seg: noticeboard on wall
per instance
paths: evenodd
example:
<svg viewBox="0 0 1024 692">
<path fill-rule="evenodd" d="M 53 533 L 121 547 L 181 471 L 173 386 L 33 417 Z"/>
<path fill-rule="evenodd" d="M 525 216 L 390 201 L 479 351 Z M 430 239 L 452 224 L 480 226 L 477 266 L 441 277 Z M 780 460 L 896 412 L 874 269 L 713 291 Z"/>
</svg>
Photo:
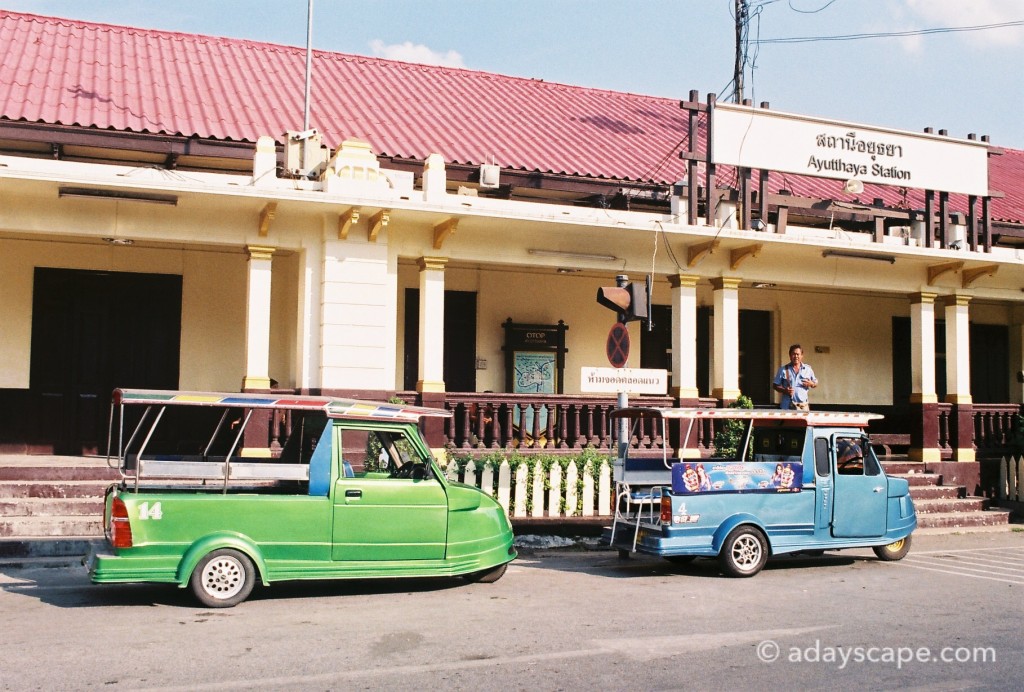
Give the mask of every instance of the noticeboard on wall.
<svg viewBox="0 0 1024 692">
<path fill-rule="evenodd" d="M 563 394 L 563 379 L 565 363 L 565 336 L 568 326 L 561 320 L 555 325 L 513 323 L 509 317 L 504 324 L 505 336 L 506 391 L 513 393 Z"/>
</svg>

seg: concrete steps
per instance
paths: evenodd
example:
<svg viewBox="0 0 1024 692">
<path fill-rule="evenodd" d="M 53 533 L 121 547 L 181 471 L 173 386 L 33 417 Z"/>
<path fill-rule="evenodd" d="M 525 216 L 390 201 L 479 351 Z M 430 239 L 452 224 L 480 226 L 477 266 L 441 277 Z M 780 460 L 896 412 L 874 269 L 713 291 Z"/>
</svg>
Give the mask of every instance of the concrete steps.
<svg viewBox="0 0 1024 692">
<path fill-rule="evenodd" d="M 958 485 L 944 485 L 940 474 L 928 472 L 926 463 L 902 461 L 882 463 L 888 476 L 907 479 L 918 517 L 918 528 L 937 531 L 982 528 L 992 529 L 1009 526 L 1011 512 L 998 508 L 991 508 L 988 498 L 968 496 L 966 487 Z"/>
<path fill-rule="evenodd" d="M 117 471 L 108 467 L 105 458 L 19 456 L 15 457 L 0 457 L 0 558 L 61 557 L 85 554 L 91 543 L 103 539 L 103 498 L 107 487 L 119 478 Z"/>
</svg>

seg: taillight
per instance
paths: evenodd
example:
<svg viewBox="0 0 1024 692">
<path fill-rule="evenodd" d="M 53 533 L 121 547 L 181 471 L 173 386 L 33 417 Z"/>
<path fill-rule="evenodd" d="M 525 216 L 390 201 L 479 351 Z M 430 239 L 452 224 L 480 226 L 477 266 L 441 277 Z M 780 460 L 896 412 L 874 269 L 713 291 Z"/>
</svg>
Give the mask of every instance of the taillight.
<svg viewBox="0 0 1024 692">
<path fill-rule="evenodd" d="M 672 511 L 671 496 L 667 493 L 663 493 L 660 505 L 660 519 L 662 524 L 671 525 L 672 521 Z"/>
<path fill-rule="evenodd" d="M 130 548 L 133 544 L 132 533 L 127 508 L 123 500 L 116 496 L 112 501 L 111 509 L 110 528 L 110 541 L 114 548 Z"/>
</svg>

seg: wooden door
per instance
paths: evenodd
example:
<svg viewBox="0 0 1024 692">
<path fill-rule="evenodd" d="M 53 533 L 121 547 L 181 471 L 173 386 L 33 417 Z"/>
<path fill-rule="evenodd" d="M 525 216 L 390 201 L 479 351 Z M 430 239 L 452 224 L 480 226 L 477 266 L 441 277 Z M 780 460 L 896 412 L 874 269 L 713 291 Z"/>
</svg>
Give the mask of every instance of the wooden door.
<svg viewBox="0 0 1024 692">
<path fill-rule="evenodd" d="M 32 410 L 28 449 L 35 453 L 78 454 L 105 453 L 111 391 L 116 387 L 177 389 L 179 372 L 181 305 L 181 276 L 36 268 L 34 282 L 29 404 Z"/>
</svg>

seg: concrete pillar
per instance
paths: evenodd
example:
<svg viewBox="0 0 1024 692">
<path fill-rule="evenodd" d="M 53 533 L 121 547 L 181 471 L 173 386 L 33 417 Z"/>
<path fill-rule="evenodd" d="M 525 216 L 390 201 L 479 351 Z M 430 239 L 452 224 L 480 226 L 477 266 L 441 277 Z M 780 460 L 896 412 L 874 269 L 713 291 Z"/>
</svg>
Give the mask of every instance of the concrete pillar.
<svg viewBox="0 0 1024 692">
<path fill-rule="evenodd" d="M 445 392 L 443 367 L 444 363 L 444 300 L 445 278 L 444 272 L 448 259 L 440 257 L 424 257 L 418 260 L 420 270 L 419 313 L 420 326 L 419 347 L 419 371 L 420 379 L 417 383 L 417 390 L 422 393 L 427 392 Z"/>
<path fill-rule="evenodd" d="M 249 255 L 246 310 L 246 367 L 242 387 L 246 390 L 265 390 L 270 388 L 269 365 L 272 257 L 275 248 L 260 246 L 247 246 Z"/>
<path fill-rule="evenodd" d="M 972 403 L 970 384 L 969 306 L 970 296 L 956 295 L 946 297 L 945 304 L 946 364 L 947 386 L 946 401 L 950 403 Z"/>
<path fill-rule="evenodd" d="M 961 294 L 955 294 L 946 298 L 945 307 L 947 390 L 946 401 L 954 405 L 950 415 L 950 442 L 955 460 L 963 462 L 972 462 L 976 460 L 974 445 L 973 402 L 970 387 L 969 296 Z"/>
<path fill-rule="evenodd" d="M 941 453 L 938 440 L 938 400 L 936 390 L 935 355 L 935 292 L 921 292 L 911 295 L 911 369 L 912 389 L 909 403 L 914 413 L 910 419 L 912 425 L 909 457 L 915 460 L 929 462 L 941 462 Z"/>
<path fill-rule="evenodd" d="M 696 285 L 700 277 L 693 275 L 677 274 L 668 278 L 672 288 L 672 314 L 673 322 L 671 363 L 673 386 L 671 395 L 681 400 L 698 398 L 696 336 L 697 310 Z"/>
<path fill-rule="evenodd" d="M 382 232 L 376 243 L 350 237 L 346 241 L 325 237 L 323 242 L 322 267 L 322 286 L 320 296 L 319 364 L 321 387 L 330 390 L 344 389 L 384 393 L 394 390 L 396 381 L 397 301 L 397 257 L 390 254 Z"/>
<path fill-rule="evenodd" d="M 723 401 L 731 401 L 740 397 L 739 384 L 739 341 L 738 334 L 739 312 L 738 289 L 741 279 L 734 277 L 719 277 L 711 280 L 714 291 L 714 315 L 713 319 L 714 345 L 712 384 L 712 396 Z"/>
<path fill-rule="evenodd" d="M 935 363 L 935 317 L 934 302 L 937 294 L 930 292 L 921 292 L 911 296 L 911 372 L 912 378 L 911 403 L 937 403 Z"/>
</svg>

